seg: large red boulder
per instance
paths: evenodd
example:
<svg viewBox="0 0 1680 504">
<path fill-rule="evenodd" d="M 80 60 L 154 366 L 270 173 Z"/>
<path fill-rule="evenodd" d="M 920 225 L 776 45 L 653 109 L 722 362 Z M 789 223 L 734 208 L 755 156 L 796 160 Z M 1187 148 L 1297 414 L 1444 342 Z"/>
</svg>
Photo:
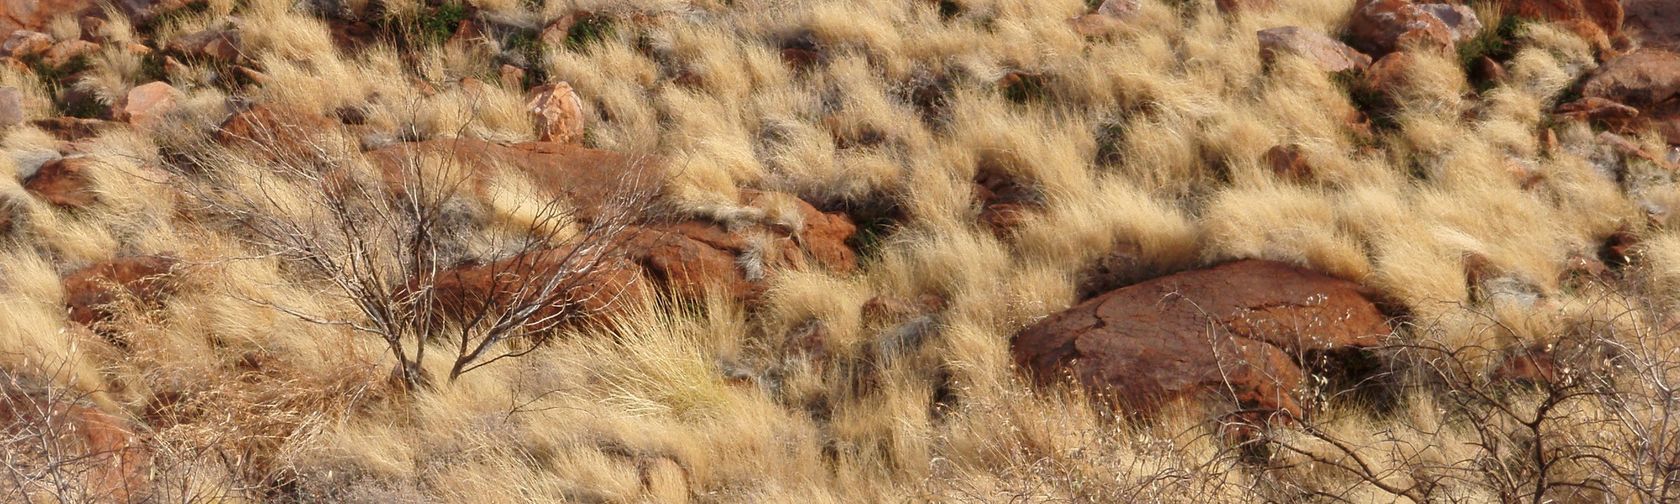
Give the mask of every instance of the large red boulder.
<svg viewBox="0 0 1680 504">
<path fill-rule="evenodd" d="M 121 301 L 132 300 L 146 307 L 157 307 L 170 295 L 174 293 L 176 287 L 174 271 L 180 262 L 175 258 L 165 255 L 147 255 L 122 257 L 84 267 L 65 276 L 63 286 L 70 320 L 96 328 L 118 315 Z"/>
<path fill-rule="evenodd" d="M 1242 411 L 1302 414 L 1300 402 L 1293 393 L 1303 384 L 1301 363 L 1311 354 L 1375 346 L 1390 330 L 1384 315 L 1356 284 L 1278 262 L 1246 260 L 1159 278 L 1115 290 L 1091 299 L 1024 329 L 1011 341 L 1014 361 L 1042 385 L 1069 377 L 1131 415 L 1147 417 L 1169 402 L 1213 396 L 1235 404 Z"/>
</svg>

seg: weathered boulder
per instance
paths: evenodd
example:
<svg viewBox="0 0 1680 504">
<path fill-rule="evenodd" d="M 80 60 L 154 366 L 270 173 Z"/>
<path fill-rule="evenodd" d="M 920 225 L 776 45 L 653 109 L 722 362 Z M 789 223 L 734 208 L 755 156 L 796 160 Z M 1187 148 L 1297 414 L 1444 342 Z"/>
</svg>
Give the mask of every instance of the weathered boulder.
<svg viewBox="0 0 1680 504">
<path fill-rule="evenodd" d="M 0 444 L 13 464 L 28 471 L 46 471 L 49 462 L 59 465 L 50 469 L 66 480 L 53 482 L 77 489 L 77 493 L 54 494 L 50 490 L 34 495 L 29 488 L 12 488 L 14 497 L 62 498 L 67 495 L 93 502 L 129 502 L 144 501 L 148 492 L 146 472 L 151 456 L 126 421 L 85 403 L 66 391 L 26 383 L 22 380 L 0 383 Z M 47 477 L 41 474 L 23 477 Z"/>
<path fill-rule="evenodd" d="M 1303 57 L 1311 61 L 1321 69 L 1328 72 L 1336 72 L 1361 69 L 1369 65 L 1372 61 L 1370 57 L 1318 31 L 1292 26 L 1264 29 L 1257 33 L 1262 60 L 1269 63 L 1275 59 L 1278 54 L 1291 54 Z"/>
<path fill-rule="evenodd" d="M 89 173 L 94 162 L 92 158 L 84 156 L 75 156 L 55 159 L 47 162 L 23 179 L 22 186 L 32 194 L 56 206 L 71 208 L 85 208 L 97 202 L 98 198 L 93 188 Z"/>
<path fill-rule="evenodd" d="M 63 284 L 70 320 L 96 329 L 118 315 L 117 303 L 127 300 L 135 301 L 143 307 L 159 307 L 175 290 L 175 270 L 179 263 L 176 258 L 166 255 L 146 255 L 121 257 L 84 267 L 65 276 Z"/>
<path fill-rule="evenodd" d="M 583 113 L 581 100 L 569 83 L 561 82 L 543 85 L 532 89 L 526 106 L 528 111 L 537 119 L 539 141 L 567 144 L 579 143 L 583 140 L 585 119 Z"/>
<path fill-rule="evenodd" d="M 1453 30 L 1430 10 L 1413 3 L 1409 0 L 1360 0 L 1355 6 L 1348 25 L 1352 46 L 1376 58 L 1410 46 L 1434 48 L 1454 48 Z"/>
<path fill-rule="evenodd" d="M 1301 406 L 1293 392 L 1302 385 L 1301 363 L 1313 355 L 1374 346 L 1391 331 L 1383 314 L 1356 284 L 1278 262 L 1246 260 L 1160 278 L 1124 287 L 1091 299 L 1024 329 L 1012 339 L 1013 360 L 1042 386 L 1068 376 L 1130 414 L 1147 417 L 1171 401 L 1216 396 L 1236 404 L 1241 410 L 1301 414 Z"/>
</svg>

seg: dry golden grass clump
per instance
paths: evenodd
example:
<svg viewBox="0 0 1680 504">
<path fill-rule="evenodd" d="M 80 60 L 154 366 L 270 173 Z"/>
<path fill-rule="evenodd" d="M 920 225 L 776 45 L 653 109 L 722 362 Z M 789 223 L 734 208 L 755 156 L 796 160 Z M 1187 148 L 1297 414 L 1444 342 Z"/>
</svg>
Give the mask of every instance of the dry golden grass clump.
<svg viewBox="0 0 1680 504">
<path fill-rule="evenodd" d="M 0 131 L 0 162 L 25 179 L 65 151 L 85 157 L 93 203 L 75 208 L 46 203 L 20 181 L 0 183 L 7 233 L 0 255 L 0 369 L 69 391 L 128 423 L 148 460 L 142 502 L 1051 502 L 1661 502 L 1679 494 L 1671 391 L 1680 367 L 1672 310 L 1680 307 L 1680 237 L 1670 224 L 1680 193 L 1671 167 L 1605 145 L 1595 127 L 1549 113 L 1600 60 L 1592 45 L 1557 23 L 1513 21 L 1503 81 L 1473 79 L 1456 55 L 1417 50 L 1402 84 L 1371 97 L 1351 75 L 1329 75 L 1296 55 L 1262 64 L 1255 31 L 1287 25 L 1340 34 L 1354 0 L 1276 0 L 1275 6 L 1225 13 L 1217 2 L 1146 0 L 1110 33 L 1086 38 L 1068 22 L 1095 7 L 1079 0 L 668 0 L 212 2 L 135 21 L 111 7 L 99 32 L 106 42 L 74 79 L 0 66 L 0 85 L 19 90 L 27 120 L 66 116 L 59 93 L 72 88 L 107 106 L 126 104 L 134 87 L 161 78 L 181 92 L 162 126 L 105 128 L 72 141 L 29 121 Z M 487 177 L 486 189 L 439 197 L 435 237 L 374 236 L 359 242 L 319 216 L 344 190 L 386 196 L 370 150 L 419 140 L 468 138 L 506 144 L 537 140 L 529 88 L 563 80 L 577 91 L 586 128 L 583 145 L 665 165 L 654 210 L 738 230 L 760 223 L 803 229 L 797 206 L 746 203 L 758 190 L 789 194 L 858 223 L 856 272 L 796 268 L 768 273 L 760 297 L 626 295 L 612 319 L 538 343 L 509 339 L 523 353 L 456 376 L 442 357 L 401 374 L 370 307 L 326 271 L 379 276 L 505 259 L 532 233 L 558 243 L 590 228 L 543 215 L 538 176 L 503 167 L 456 173 L 447 153 L 416 164 L 447 186 Z M 1091 278 L 1095 268 L 1132 281 L 1248 257 L 1288 262 L 1370 287 L 1399 313 L 1392 345 L 1379 351 L 1381 391 L 1324 397 L 1311 416 L 1246 440 L 1194 403 L 1143 420 L 1093 407 L 1084 390 L 1032 388 L 1012 364 L 1011 335 L 1114 284 Z M 66 314 L 65 275 L 118 257 L 175 256 L 171 295 L 158 304 L 118 294 L 112 319 L 91 329 Z M 225 119 L 252 104 L 333 125 L 277 132 L 244 149 L 214 140 Z M 31 459 L 0 458 L 27 478 L 0 484 L 7 498 L 44 502 L 66 494 L 60 468 Z M 130 41 L 161 49 L 205 31 L 237 30 L 237 59 L 151 57 L 125 48 Z M 300 223 L 308 238 L 279 251 L 252 234 L 265 222 Z M 400 210 L 367 204 L 368 230 L 411 229 Z M 290 259 L 313 241 L 350 265 L 336 270 Z M 448 337 L 399 342 L 396 352 L 453 354 Z M 994 227 L 988 198 L 1007 192 L 1020 218 Z M 1309 169 L 1303 177 L 1274 168 L 1272 151 L 1288 147 Z M 440 265 L 367 249 L 431 246 Z M 1524 361 L 1548 379 L 1533 387 L 1506 384 Z M 1660 160 L 1673 148 L 1650 134 L 1629 139 Z"/>
</svg>

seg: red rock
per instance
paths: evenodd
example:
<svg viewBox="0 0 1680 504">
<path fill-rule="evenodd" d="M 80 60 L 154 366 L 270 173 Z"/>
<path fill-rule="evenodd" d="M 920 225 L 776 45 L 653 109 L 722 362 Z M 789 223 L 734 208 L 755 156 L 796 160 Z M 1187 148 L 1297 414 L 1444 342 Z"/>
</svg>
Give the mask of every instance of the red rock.
<svg viewBox="0 0 1680 504">
<path fill-rule="evenodd" d="M 564 81 L 552 84 L 546 84 L 532 89 L 525 108 L 537 118 L 539 141 L 567 144 L 581 143 L 584 135 L 584 125 L 585 121 L 581 100 L 569 84 Z"/>
<path fill-rule="evenodd" d="M 1500 7 L 1505 15 L 1523 18 L 1565 22 L 1584 21 L 1595 31 L 1611 38 L 1620 37 L 1624 16 L 1624 10 L 1619 0 L 1498 0 Z"/>
<path fill-rule="evenodd" d="M 438 274 L 432 284 L 432 300 L 437 316 L 457 322 L 479 318 L 491 323 L 506 310 L 519 305 L 541 304 L 523 328 L 532 332 L 602 325 L 636 305 L 638 297 L 646 294 L 646 287 L 638 266 L 619 254 L 598 255 L 585 249 L 568 247 L 533 252 L 485 264 L 467 264 L 450 268 Z M 411 284 L 406 292 L 416 292 L 416 285 Z"/>
<path fill-rule="evenodd" d="M 1448 29 L 1452 40 L 1455 44 L 1473 38 L 1482 31 L 1483 25 L 1472 8 L 1468 6 L 1442 3 L 1429 3 L 1416 5 L 1443 23 Z"/>
<path fill-rule="evenodd" d="M 212 28 L 178 36 L 170 40 L 166 47 L 171 52 L 190 58 L 207 60 L 222 63 L 233 63 L 239 60 L 242 55 L 242 41 L 241 32 L 237 29 L 227 29 Z"/>
<path fill-rule="evenodd" d="M 506 89 L 523 89 L 526 76 L 526 71 L 520 67 L 508 64 L 503 64 L 499 70 L 499 84 Z"/>
<path fill-rule="evenodd" d="M 58 42 L 48 49 L 41 61 L 50 67 L 60 67 L 66 65 L 76 58 L 94 53 L 100 50 L 101 46 L 97 43 L 77 39 Z"/>
<path fill-rule="evenodd" d="M 1410 52 L 1404 51 L 1397 51 L 1380 58 L 1361 74 L 1359 83 L 1368 91 L 1385 95 L 1392 95 L 1404 89 L 1417 62 L 1416 56 Z"/>
<path fill-rule="evenodd" d="M 1307 164 L 1305 157 L 1298 145 L 1280 145 L 1270 148 L 1264 155 L 1265 162 L 1271 169 L 1274 174 L 1286 180 L 1297 182 L 1306 182 L 1311 181 L 1314 175 L 1311 166 Z"/>
<path fill-rule="evenodd" d="M 118 315 L 111 305 L 125 299 L 132 299 L 147 307 L 159 307 L 168 296 L 175 292 L 175 271 L 179 260 L 163 255 L 122 257 L 84 267 L 67 275 L 63 281 L 70 321 L 97 328 Z"/>
<path fill-rule="evenodd" d="M 136 502 L 145 500 L 148 492 L 146 473 L 151 460 L 148 452 L 125 420 L 84 404 L 67 391 L 25 386 L 16 380 L 0 385 L 0 435 L 7 439 L 8 460 L 28 470 L 44 470 L 48 460 L 62 465 L 53 469 L 65 480 L 53 482 L 78 489 L 80 494 L 68 494 L 94 501 L 109 502 Z M 33 495 L 41 497 L 51 494 L 50 490 L 45 492 Z M 26 490 L 14 487 L 10 491 Z"/>
<path fill-rule="evenodd" d="M 129 91 L 120 109 L 119 118 L 133 125 L 148 127 L 156 126 L 164 115 L 174 110 L 179 92 L 166 82 L 154 81 L 134 88 Z"/>
<path fill-rule="evenodd" d="M 339 126 L 336 122 L 323 116 L 276 108 L 264 105 L 256 105 L 231 116 L 221 124 L 214 137 L 218 144 L 229 147 L 244 148 L 260 153 L 263 158 L 272 162 L 313 163 L 334 152 L 333 146 L 326 143 L 333 140 L 325 134 L 338 130 Z"/>
<path fill-rule="evenodd" d="M 1304 374 L 1293 360 L 1312 352 L 1372 347 L 1391 332 L 1384 316 L 1357 285 L 1277 262 L 1249 260 L 1163 277 L 1111 291 L 1027 327 L 1012 339 L 1013 360 L 1043 386 L 1068 376 L 1132 415 L 1148 417 L 1167 402 L 1212 395 L 1231 401 L 1243 409 L 1301 414 L 1300 403 L 1293 395 Z"/>
<path fill-rule="evenodd" d="M 1608 99 L 1596 97 L 1585 97 L 1573 102 L 1559 105 L 1557 111 L 1558 115 L 1576 120 L 1591 121 L 1612 121 L 1629 120 L 1639 116 L 1639 111 L 1634 108 Z"/>
<path fill-rule="evenodd" d="M 83 156 L 62 158 L 45 163 L 34 173 L 23 180 L 22 184 L 25 189 L 46 201 L 57 206 L 73 208 L 85 208 L 96 202 L 97 198 L 87 173 L 90 169 L 93 159 Z"/>
<path fill-rule="evenodd" d="M 43 30 L 52 18 L 61 15 L 77 15 L 97 10 L 97 2 L 90 0 L 0 0 L 0 34 L 9 34 L 16 30 L 23 29 L 38 31 Z"/>
<path fill-rule="evenodd" d="M 1429 11 L 1407 0 L 1360 0 L 1355 6 L 1349 22 L 1350 42 L 1354 47 L 1374 57 L 1379 57 L 1412 45 L 1433 48 L 1454 48 L 1452 29 Z"/>
<path fill-rule="evenodd" d="M 0 54 L 16 58 L 25 58 L 42 54 L 53 46 L 53 39 L 49 34 L 27 30 L 18 30 L 13 32 L 0 45 Z"/>
<path fill-rule="evenodd" d="M 1607 61 L 1583 83 L 1582 96 L 1608 99 L 1638 108 L 1659 104 L 1680 94 L 1680 54 L 1658 49 L 1642 49 Z"/>
<path fill-rule="evenodd" d="M 757 296 L 764 289 L 764 275 L 779 269 L 817 266 L 844 273 L 856 268 L 856 255 L 846 244 L 857 229 L 845 215 L 823 213 L 803 201 L 793 200 L 799 213 L 800 229 L 784 229 L 768 223 L 739 223 L 727 229 L 723 224 L 697 220 L 645 223 L 631 226 L 620 234 L 623 256 L 644 269 L 647 276 L 666 291 L 692 297 L 713 288 L 742 300 Z M 638 213 L 659 190 L 664 170 L 652 159 L 634 159 L 621 154 L 549 142 L 526 143 L 507 146 L 467 139 L 400 144 L 368 152 L 368 158 L 381 170 L 388 188 L 399 194 L 403 187 L 405 161 L 430 153 L 447 155 L 468 166 L 503 166 L 524 172 L 537 187 L 572 204 L 583 222 L 597 222 L 607 218 L 643 218 L 639 213 L 623 216 L 620 209 L 627 203 Z M 743 190 L 743 204 L 756 203 L 773 195 Z"/>
<path fill-rule="evenodd" d="M 1290 26 L 1261 30 L 1256 34 L 1259 41 L 1261 60 L 1270 63 L 1280 53 L 1292 54 L 1303 57 L 1314 63 L 1322 70 L 1329 72 L 1363 69 L 1373 62 L 1370 57 L 1322 33 L 1313 30 Z"/>
<path fill-rule="evenodd" d="M 1023 222 L 1028 215 L 1043 206 L 1043 195 L 1034 187 L 996 169 L 984 168 L 977 173 L 973 190 L 975 203 L 979 208 L 978 221 L 997 234 L 1007 233 Z"/>
</svg>

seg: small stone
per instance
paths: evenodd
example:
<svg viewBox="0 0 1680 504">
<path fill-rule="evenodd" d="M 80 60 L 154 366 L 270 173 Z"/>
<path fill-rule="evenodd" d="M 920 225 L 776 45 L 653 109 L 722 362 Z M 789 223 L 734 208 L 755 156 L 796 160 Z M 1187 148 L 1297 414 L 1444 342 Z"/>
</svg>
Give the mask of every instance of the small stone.
<svg viewBox="0 0 1680 504">
<path fill-rule="evenodd" d="M 120 110 L 121 119 L 137 126 L 152 126 L 157 124 L 161 117 L 174 109 L 179 92 L 166 82 L 155 81 L 132 88 L 129 92 Z"/>
</svg>

